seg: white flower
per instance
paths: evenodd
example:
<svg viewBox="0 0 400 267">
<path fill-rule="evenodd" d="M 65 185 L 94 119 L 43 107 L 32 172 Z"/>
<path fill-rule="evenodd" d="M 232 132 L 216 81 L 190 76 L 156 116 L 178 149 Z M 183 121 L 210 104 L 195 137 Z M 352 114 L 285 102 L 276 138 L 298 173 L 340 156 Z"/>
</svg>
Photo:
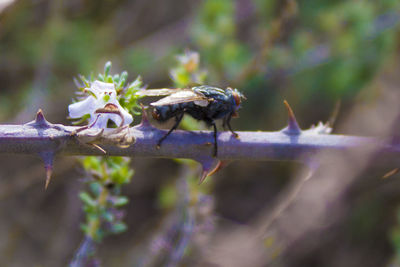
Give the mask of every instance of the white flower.
<svg viewBox="0 0 400 267">
<path fill-rule="evenodd" d="M 80 118 L 87 114 L 90 114 L 89 123 L 89 127 L 103 129 L 107 128 L 107 124 L 108 120 L 111 120 L 119 127 L 130 124 L 133 120 L 132 116 L 120 105 L 117 99 L 117 95 L 114 84 L 101 82 L 97 80 L 91 83 L 91 87 L 84 89 L 91 94 L 84 100 L 69 105 L 69 116 L 72 118 Z"/>
</svg>

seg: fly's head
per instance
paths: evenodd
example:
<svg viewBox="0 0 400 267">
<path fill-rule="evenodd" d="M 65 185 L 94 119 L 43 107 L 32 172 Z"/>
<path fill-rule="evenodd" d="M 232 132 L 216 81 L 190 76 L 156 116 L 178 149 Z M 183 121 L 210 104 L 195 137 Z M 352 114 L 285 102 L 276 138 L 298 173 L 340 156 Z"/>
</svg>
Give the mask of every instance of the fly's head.
<svg viewBox="0 0 400 267">
<path fill-rule="evenodd" d="M 246 97 L 240 92 L 235 88 L 235 89 L 228 87 L 227 90 L 231 97 L 234 101 L 234 106 L 233 110 L 232 117 L 238 117 L 238 111 L 241 106 L 242 99 L 245 100 L 246 100 Z"/>
<path fill-rule="evenodd" d="M 173 117 L 173 114 L 169 113 L 170 109 L 168 106 L 155 106 L 152 112 L 152 116 L 155 120 L 160 122 L 164 122 L 168 120 Z"/>
<path fill-rule="evenodd" d="M 161 116 L 159 112 L 155 107 L 152 112 L 152 116 L 155 120 L 159 121 L 161 120 Z"/>
</svg>

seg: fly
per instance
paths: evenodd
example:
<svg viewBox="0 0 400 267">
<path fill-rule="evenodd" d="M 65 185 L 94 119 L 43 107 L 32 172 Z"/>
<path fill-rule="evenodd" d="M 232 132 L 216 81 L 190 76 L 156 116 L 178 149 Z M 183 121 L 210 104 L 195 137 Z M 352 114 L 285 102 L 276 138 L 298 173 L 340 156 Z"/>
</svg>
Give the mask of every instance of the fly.
<svg viewBox="0 0 400 267">
<path fill-rule="evenodd" d="M 163 122 L 175 117 L 175 125 L 157 142 L 157 147 L 160 147 L 162 143 L 179 125 L 185 113 L 198 120 L 203 121 L 210 127 L 212 126 L 214 130 L 214 147 L 213 156 L 216 157 L 218 152 L 217 137 L 217 128 L 214 120 L 223 119 L 223 125 L 224 129 L 227 127 L 237 139 L 239 135 L 233 131 L 230 122 L 232 117 L 238 117 L 238 110 L 240 106 L 242 98 L 245 99 L 244 95 L 240 93 L 237 89 L 228 88 L 225 90 L 216 87 L 205 85 L 184 89 L 152 89 L 139 91 L 138 94 L 144 96 L 166 96 L 163 98 L 150 104 L 154 109 L 152 113 L 153 118 L 158 121 Z"/>
</svg>

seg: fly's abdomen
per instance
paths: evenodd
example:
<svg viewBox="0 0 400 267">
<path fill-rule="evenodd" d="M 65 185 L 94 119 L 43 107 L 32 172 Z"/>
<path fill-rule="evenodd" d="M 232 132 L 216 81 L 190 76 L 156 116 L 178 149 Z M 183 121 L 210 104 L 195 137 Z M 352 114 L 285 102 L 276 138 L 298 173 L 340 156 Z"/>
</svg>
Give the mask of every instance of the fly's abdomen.
<svg viewBox="0 0 400 267">
<path fill-rule="evenodd" d="M 183 112 L 183 110 L 181 106 L 181 104 L 174 104 L 172 105 L 158 106 L 154 108 L 152 115 L 155 120 L 162 122 L 169 120 L 169 119 L 174 117 Z"/>
<path fill-rule="evenodd" d="M 187 106 L 185 108 L 185 112 L 194 118 L 198 120 L 207 120 L 208 118 L 207 107 L 198 106 L 192 102 L 188 103 L 187 102 Z"/>
</svg>

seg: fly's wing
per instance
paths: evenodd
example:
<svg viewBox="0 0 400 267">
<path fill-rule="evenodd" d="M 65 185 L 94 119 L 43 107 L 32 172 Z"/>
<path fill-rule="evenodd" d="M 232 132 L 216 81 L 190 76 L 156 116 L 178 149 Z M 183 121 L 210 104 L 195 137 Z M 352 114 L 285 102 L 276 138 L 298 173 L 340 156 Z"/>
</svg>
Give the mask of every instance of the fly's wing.
<svg viewBox="0 0 400 267">
<path fill-rule="evenodd" d="M 178 92 L 181 90 L 188 90 L 186 89 L 175 89 L 163 88 L 161 89 L 152 89 L 148 90 L 142 89 L 144 90 L 139 90 L 136 94 L 140 96 L 161 96 L 170 95 Z"/>
<path fill-rule="evenodd" d="M 152 106 L 160 106 L 176 104 L 182 103 L 193 102 L 197 105 L 202 106 L 204 107 L 208 105 L 211 100 L 205 96 L 203 94 L 189 89 L 176 91 L 176 88 L 174 93 L 155 102 L 151 103 Z"/>
</svg>

